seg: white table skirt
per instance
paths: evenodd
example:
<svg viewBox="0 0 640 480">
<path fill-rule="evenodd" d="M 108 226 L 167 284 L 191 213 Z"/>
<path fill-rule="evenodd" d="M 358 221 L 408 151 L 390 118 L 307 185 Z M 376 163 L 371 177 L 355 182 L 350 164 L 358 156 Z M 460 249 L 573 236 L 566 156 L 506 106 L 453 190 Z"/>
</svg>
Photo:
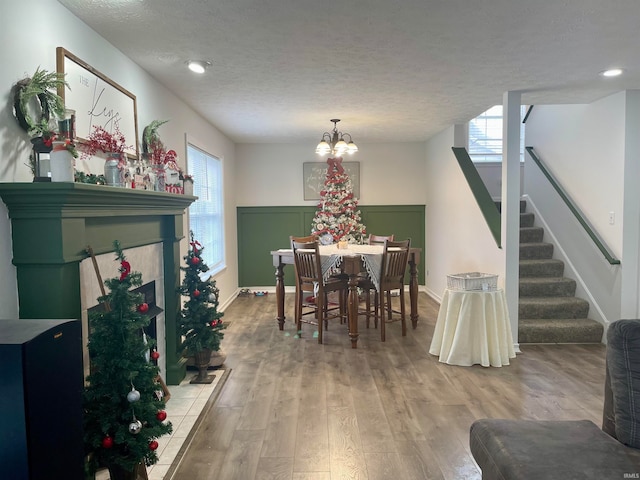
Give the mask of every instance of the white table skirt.
<svg viewBox="0 0 640 480">
<path fill-rule="evenodd" d="M 429 354 L 439 356 L 439 361 L 450 365 L 469 366 L 477 364 L 487 367 L 491 366 L 498 367 L 509 364 L 509 359 L 515 356 L 509 317 L 503 290 L 489 291 L 461 291 L 446 289 L 440 307 Z"/>
</svg>

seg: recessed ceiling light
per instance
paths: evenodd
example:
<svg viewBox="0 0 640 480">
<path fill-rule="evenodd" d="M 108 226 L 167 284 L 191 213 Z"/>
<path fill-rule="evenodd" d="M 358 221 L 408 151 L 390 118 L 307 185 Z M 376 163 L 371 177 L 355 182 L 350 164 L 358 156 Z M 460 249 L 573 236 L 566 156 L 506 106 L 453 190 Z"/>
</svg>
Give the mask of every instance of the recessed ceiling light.
<svg viewBox="0 0 640 480">
<path fill-rule="evenodd" d="M 621 75 L 623 72 L 623 70 L 618 68 L 613 68 L 615 69 L 611 69 L 601 72 L 601 75 L 605 77 L 615 77 Z"/>
<path fill-rule="evenodd" d="M 211 65 L 211 63 L 207 61 L 197 60 L 191 60 L 187 62 L 188 68 L 192 71 L 199 74 L 203 74 L 207 68 Z"/>
</svg>

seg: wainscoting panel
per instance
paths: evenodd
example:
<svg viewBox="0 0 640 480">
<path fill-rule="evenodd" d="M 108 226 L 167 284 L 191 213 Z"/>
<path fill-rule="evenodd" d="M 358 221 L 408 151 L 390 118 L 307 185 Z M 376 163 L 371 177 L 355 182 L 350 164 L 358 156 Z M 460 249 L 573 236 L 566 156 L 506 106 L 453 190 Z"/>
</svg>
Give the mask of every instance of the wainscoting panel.
<svg viewBox="0 0 640 480">
<path fill-rule="evenodd" d="M 237 207 L 239 287 L 275 286 L 275 268 L 272 263 L 272 258 L 269 252 L 281 248 L 289 248 L 289 235 L 302 236 L 309 235 L 311 231 L 311 223 L 316 211 L 316 206 L 274 206 L 270 207 Z M 385 234 L 393 233 L 398 239 L 412 238 L 412 246 L 424 249 L 419 266 L 419 284 L 424 285 L 425 211 L 425 205 L 400 205 L 396 206 L 360 206 L 362 221 L 366 225 L 368 233 Z M 294 286 L 293 269 L 285 268 L 285 285 Z"/>
</svg>

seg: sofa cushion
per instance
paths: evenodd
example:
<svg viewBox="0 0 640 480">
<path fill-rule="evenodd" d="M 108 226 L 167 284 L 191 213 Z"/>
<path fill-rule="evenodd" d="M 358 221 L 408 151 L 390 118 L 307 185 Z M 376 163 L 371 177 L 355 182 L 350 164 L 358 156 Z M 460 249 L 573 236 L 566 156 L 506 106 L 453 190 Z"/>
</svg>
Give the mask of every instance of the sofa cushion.
<svg viewBox="0 0 640 480">
<path fill-rule="evenodd" d="M 640 320 L 623 320 L 612 322 L 607 330 L 607 369 L 611 385 L 613 408 L 613 420 L 615 424 L 615 435 L 618 440 L 626 445 L 636 448 L 640 448 Z"/>
<path fill-rule="evenodd" d="M 470 436 L 471 451 L 482 472 L 482 480 L 515 480 L 519 479 L 536 480 L 562 479 L 599 480 L 611 478 L 638 478 L 625 476 L 624 473 L 636 475 L 640 472 L 640 451 L 626 447 L 605 433 L 594 423 L 587 420 L 565 421 L 543 421 L 496 419 L 482 419 L 474 422 L 471 427 Z"/>
</svg>

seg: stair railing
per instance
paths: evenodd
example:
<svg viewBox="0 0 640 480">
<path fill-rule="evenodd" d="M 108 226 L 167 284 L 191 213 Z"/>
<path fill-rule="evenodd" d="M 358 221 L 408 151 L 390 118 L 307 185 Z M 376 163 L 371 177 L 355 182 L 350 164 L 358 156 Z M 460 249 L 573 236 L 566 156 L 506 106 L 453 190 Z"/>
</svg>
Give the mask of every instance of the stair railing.
<svg viewBox="0 0 640 480">
<path fill-rule="evenodd" d="M 489 228 L 498 247 L 501 248 L 501 217 L 497 206 L 481 178 L 465 147 L 451 147 L 456 158 L 472 192 Z"/>
<path fill-rule="evenodd" d="M 524 147 L 538 167 L 545 176 L 556 191 L 592 240 L 607 260 L 612 265 L 618 265 L 621 263 L 619 259 L 616 259 L 604 242 L 595 231 L 591 224 L 586 219 L 584 215 L 574 203 L 536 154 L 532 146 Z"/>
</svg>

